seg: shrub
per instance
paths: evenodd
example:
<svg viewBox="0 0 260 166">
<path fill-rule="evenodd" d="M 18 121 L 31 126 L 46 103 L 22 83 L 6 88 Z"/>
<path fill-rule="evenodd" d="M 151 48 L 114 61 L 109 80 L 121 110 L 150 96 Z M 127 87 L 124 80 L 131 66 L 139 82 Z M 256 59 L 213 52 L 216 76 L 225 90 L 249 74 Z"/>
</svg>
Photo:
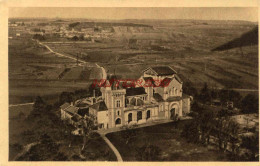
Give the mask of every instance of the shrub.
<svg viewBox="0 0 260 166">
<path fill-rule="evenodd" d="M 137 161 L 156 161 L 160 160 L 161 149 L 159 147 L 152 145 L 145 144 L 144 146 L 143 144 L 143 146 L 136 149 L 136 157 Z"/>
</svg>

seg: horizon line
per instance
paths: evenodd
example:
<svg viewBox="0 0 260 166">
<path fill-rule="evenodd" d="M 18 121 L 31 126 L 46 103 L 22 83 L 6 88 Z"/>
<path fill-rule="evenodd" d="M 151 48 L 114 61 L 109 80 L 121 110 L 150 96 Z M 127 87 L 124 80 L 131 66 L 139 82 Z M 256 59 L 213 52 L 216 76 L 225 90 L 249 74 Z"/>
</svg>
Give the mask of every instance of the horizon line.
<svg viewBox="0 0 260 166">
<path fill-rule="evenodd" d="M 81 19 L 98 20 L 189 20 L 206 21 L 239 21 L 250 22 L 254 23 L 259 21 L 258 20 L 254 21 L 249 20 L 245 20 L 233 19 L 235 20 L 229 19 L 206 19 L 186 18 L 174 18 L 170 19 L 166 18 L 158 18 L 154 19 L 150 18 L 128 18 L 124 19 L 108 18 L 103 18 L 105 19 L 99 18 L 93 18 L 73 17 L 8 17 L 8 19 Z"/>
</svg>

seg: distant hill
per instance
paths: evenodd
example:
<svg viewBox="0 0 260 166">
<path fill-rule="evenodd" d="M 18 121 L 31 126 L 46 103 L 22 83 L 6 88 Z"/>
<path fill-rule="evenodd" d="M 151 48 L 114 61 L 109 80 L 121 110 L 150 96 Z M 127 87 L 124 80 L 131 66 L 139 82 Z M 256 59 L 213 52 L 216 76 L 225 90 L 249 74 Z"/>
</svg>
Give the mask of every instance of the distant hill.
<svg viewBox="0 0 260 166">
<path fill-rule="evenodd" d="M 233 40 L 218 47 L 212 50 L 213 51 L 221 51 L 230 49 L 239 47 L 255 45 L 258 45 L 258 26 L 254 28 L 250 31 L 241 35 L 241 37 L 233 39 Z"/>
</svg>

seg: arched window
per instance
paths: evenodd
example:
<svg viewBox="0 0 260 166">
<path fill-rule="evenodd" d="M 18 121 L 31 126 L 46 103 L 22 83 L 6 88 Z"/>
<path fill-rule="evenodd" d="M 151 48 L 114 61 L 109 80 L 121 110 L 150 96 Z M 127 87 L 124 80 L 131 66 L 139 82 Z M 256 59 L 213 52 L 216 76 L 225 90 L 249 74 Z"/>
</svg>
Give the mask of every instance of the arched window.
<svg viewBox="0 0 260 166">
<path fill-rule="evenodd" d="M 146 113 L 146 119 L 149 119 L 150 117 L 150 111 L 149 109 Z"/>
<path fill-rule="evenodd" d="M 132 113 L 129 113 L 128 116 L 128 122 L 129 124 L 132 120 Z"/>
<path fill-rule="evenodd" d="M 142 111 L 138 111 L 137 114 L 137 121 L 141 120 L 142 118 Z"/>
<path fill-rule="evenodd" d="M 120 110 L 117 110 L 117 115 L 120 116 L 121 114 Z"/>
<path fill-rule="evenodd" d="M 170 111 L 170 119 L 173 120 L 174 120 L 176 113 L 176 109 L 174 108 L 173 107 Z"/>
<path fill-rule="evenodd" d="M 175 89 L 175 94 L 178 95 L 178 91 L 179 90 Z"/>
<path fill-rule="evenodd" d="M 129 99 L 125 98 L 125 103 L 128 104 L 129 104 Z"/>
<path fill-rule="evenodd" d="M 117 118 L 115 122 L 116 125 L 121 124 L 121 119 L 119 118 Z"/>
</svg>

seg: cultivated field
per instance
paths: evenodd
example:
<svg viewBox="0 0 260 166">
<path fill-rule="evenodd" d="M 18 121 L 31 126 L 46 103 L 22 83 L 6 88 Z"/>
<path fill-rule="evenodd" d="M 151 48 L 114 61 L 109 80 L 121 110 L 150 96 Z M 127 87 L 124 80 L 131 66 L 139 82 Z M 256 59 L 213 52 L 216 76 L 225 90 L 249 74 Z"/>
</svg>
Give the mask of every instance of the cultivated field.
<svg viewBox="0 0 260 166">
<path fill-rule="evenodd" d="M 109 42 L 105 41 L 96 43 L 86 42 L 74 42 L 73 46 L 65 43 L 49 43 L 50 47 L 58 52 L 62 52 L 69 55 L 91 62 L 96 62 L 105 67 L 108 73 L 115 74 L 123 78 L 137 78 L 141 75 L 142 70 L 149 66 L 158 65 L 169 65 L 176 69 L 184 81 L 189 80 L 200 88 L 206 81 L 210 87 L 223 88 L 258 89 L 258 46 L 251 46 L 242 48 L 242 51 L 238 48 L 227 51 L 217 52 L 211 52 L 212 49 L 233 39 L 239 37 L 244 33 L 249 31 L 256 25 L 250 22 L 236 21 L 225 22 L 227 21 L 203 21 L 181 20 L 177 21 L 171 20 L 167 21 L 143 21 L 143 22 L 154 27 L 153 28 L 139 29 L 135 27 L 129 28 L 117 28 L 111 37 Z M 162 47 L 165 49 L 159 49 L 153 45 Z M 138 41 L 131 44 L 131 40 Z"/>
<path fill-rule="evenodd" d="M 156 65 L 168 65 L 172 67 L 177 71 L 184 82 L 190 81 L 198 88 L 202 87 L 206 81 L 210 88 L 251 89 L 258 90 L 258 46 L 253 46 L 243 47 L 241 51 L 238 47 L 227 51 L 215 52 L 211 52 L 212 49 L 229 41 L 249 31 L 257 25 L 255 23 L 243 21 L 205 21 L 183 20 L 169 20 L 165 21 L 155 20 L 125 20 L 126 23 L 130 21 L 135 24 L 122 24 L 122 20 L 117 24 L 110 24 L 100 23 L 100 25 L 106 25 L 105 28 L 113 29 L 108 38 L 97 39 L 93 42 L 89 41 L 70 41 L 65 38 L 62 42 L 56 39 L 43 41 L 42 43 L 48 45 L 53 51 L 82 60 L 87 62 L 85 66 L 77 66 L 77 61 L 63 57 L 59 57 L 45 48 L 32 41 L 29 37 L 25 39 L 14 38 L 9 40 L 9 68 L 10 90 L 10 103 L 31 102 L 33 97 L 39 95 L 52 96 L 64 90 L 72 90 L 86 87 L 92 79 L 102 78 L 100 69 L 96 67 L 95 63 L 105 68 L 108 74 L 116 74 L 119 78 L 134 79 L 139 78 L 145 68 Z M 76 24 L 75 28 L 89 27 L 93 24 Z M 38 88 L 45 88 L 44 92 Z M 69 21 L 65 24 L 73 23 Z M 142 26 L 138 26 L 142 22 Z"/>
<path fill-rule="evenodd" d="M 91 82 L 91 79 L 99 78 L 101 73 L 100 69 L 92 66 L 77 66 L 75 61 L 67 58 L 58 56 L 48 50 L 44 47 L 38 45 L 29 38 L 24 39 L 20 38 L 9 40 L 9 103 L 12 104 L 20 103 L 33 102 L 36 96 L 42 96 L 47 99 L 51 99 L 57 100 L 60 93 L 64 91 L 73 91 L 77 89 L 82 89 L 88 88 Z"/>
</svg>

